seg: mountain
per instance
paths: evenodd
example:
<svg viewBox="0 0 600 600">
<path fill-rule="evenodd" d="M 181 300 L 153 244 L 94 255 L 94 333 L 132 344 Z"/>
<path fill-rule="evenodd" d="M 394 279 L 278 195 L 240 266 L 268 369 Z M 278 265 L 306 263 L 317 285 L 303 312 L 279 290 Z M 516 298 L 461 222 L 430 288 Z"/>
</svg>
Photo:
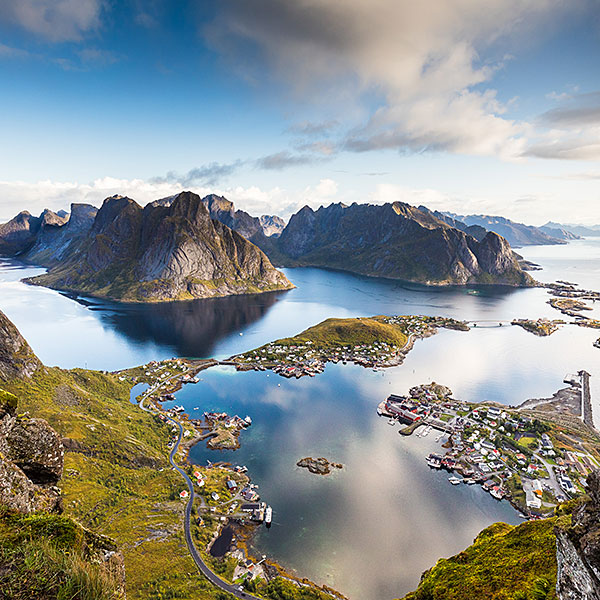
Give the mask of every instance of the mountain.
<svg viewBox="0 0 600 600">
<path fill-rule="evenodd" d="M 280 217 L 271 215 L 263 215 L 260 217 L 253 217 L 244 211 L 235 209 L 233 202 L 215 194 L 210 194 L 201 199 L 203 203 L 209 211 L 211 218 L 217 220 L 230 228 L 234 230 L 247 239 L 254 242 L 254 238 L 262 239 L 264 237 L 278 237 L 285 227 L 285 222 Z M 172 196 L 155 201 L 152 204 L 156 206 L 170 206 L 176 196 Z"/>
<path fill-rule="evenodd" d="M 98 209 L 90 205 L 84 204 L 72 204 L 69 217 L 55 222 L 49 219 L 42 223 L 34 243 L 30 249 L 21 258 L 27 262 L 45 266 L 54 266 L 73 252 L 77 244 L 81 242 L 92 228 Z"/>
<path fill-rule="evenodd" d="M 568 241 L 577 239 L 581 239 L 581 236 L 572 233 L 561 227 L 552 227 L 547 224 L 540 227 L 539 228 L 542 232 L 552 237 L 563 240 Z"/>
<path fill-rule="evenodd" d="M 580 237 L 589 237 L 600 236 L 600 225 L 586 226 L 574 224 L 562 224 L 554 222 L 548 222 L 542 227 L 563 230 L 570 234 Z"/>
<path fill-rule="evenodd" d="M 456 556 L 441 559 L 422 576 L 417 589 L 405 596 L 403 600 L 471 600 L 475 598 L 488 598 L 524 600 L 544 599 L 573 600 L 598 600 L 600 596 L 600 470 L 594 470 L 587 476 L 587 496 L 582 500 L 574 500 L 558 506 L 553 517 L 528 521 L 516 526 L 497 522 L 481 532 L 470 546 Z"/>
<path fill-rule="evenodd" d="M 7 256 L 14 256 L 23 252 L 30 248 L 35 240 L 40 228 L 40 217 L 34 217 L 27 211 L 23 211 L 6 223 L 0 225 L 0 254 Z"/>
<path fill-rule="evenodd" d="M 219 221 L 213 220 L 200 197 L 190 192 L 182 192 L 164 205 L 153 203 L 143 208 L 130 198 L 119 196 L 108 197 L 95 215 L 91 206 L 74 206 L 72 226 L 48 234 L 57 244 L 44 245 L 43 235 L 39 237 L 40 245 L 30 258 L 43 258 L 42 265 L 51 267 L 48 273 L 32 278 L 28 282 L 53 288 L 129 302 L 165 301 L 262 292 L 293 287 L 284 275 L 276 270 L 261 250 Z"/>
<path fill-rule="evenodd" d="M 474 237 L 479 241 L 483 240 L 488 231 L 487 229 L 479 225 L 469 225 L 458 219 L 453 217 L 450 213 L 446 213 L 438 211 L 432 211 L 428 208 L 422 205 L 419 205 L 418 209 L 429 214 L 442 221 L 454 228 L 458 229 Z"/>
<path fill-rule="evenodd" d="M 553 245 L 566 243 L 564 238 L 551 236 L 540 228 L 519 223 L 500 216 L 472 215 L 463 216 L 450 213 L 444 213 L 447 215 L 470 226 L 479 226 L 484 228 L 489 231 L 492 231 L 505 238 L 511 246 L 516 247 L 531 245 Z"/>
<path fill-rule="evenodd" d="M 488 232 L 480 242 L 474 237 L 443 222 L 431 213 L 400 202 L 382 205 L 354 204 L 350 206 L 335 204 L 314 210 L 306 206 L 293 216 L 279 238 L 274 252 L 265 247 L 265 251 L 276 261 L 284 265 L 327 267 L 368 275 L 439 285 L 477 283 L 519 285 L 530 285 L 533 280 L 522 271 L 507 241 L 493 232 Z"/>
</svg>

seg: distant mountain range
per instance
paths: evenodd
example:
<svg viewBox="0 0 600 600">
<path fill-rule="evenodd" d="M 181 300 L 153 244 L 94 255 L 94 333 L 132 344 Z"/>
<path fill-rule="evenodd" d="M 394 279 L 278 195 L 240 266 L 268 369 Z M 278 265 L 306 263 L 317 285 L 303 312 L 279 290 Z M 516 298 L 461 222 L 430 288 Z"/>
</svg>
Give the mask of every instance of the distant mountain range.
<svg viewBox="0 0 600 600">
<path fill-rule="evenodd" d="M 143 208 L 130 198 L 114 196 L 105 200 L 100 210 L 88 205 L 73 205 L 69 220 L 46 211 L 42 224 L 21 214 L 6 225 L 4 231 L 6 243 L 13 251 L 21 249 L 18 258 L 50 268 L 48 273 L 32 278 L 28 282 L 53 288 L 129 302 L 145 302 L 187 299 L 271 291 L 293 287 L 284 275 L 275 269 L 262 251 L 239 234 L 220 222 L 212 219 L 204 202 L 194 193 L 182 192 L 165 205 L 154 203 Z"/>
<path fill-rule="evenodd" d="M 470 230 L 480 238 L 460 229 L 437 217 L 431 211 L 396 202 L 383 205 L 354 204 L 350 206 L 335 204 L 314 210 L 306 206 L 292 217 L 278 239 L 269 241 L 262 247 L 275 263 L 285 266 L 311 266 L 335 268 L 362 274 L 439 285 L 476 283 L 489 284 L 530 285 L 533 281 L 520 267 L 516 256 L 505 239 L 492 232 L 485 232 L 480 228 Z"/>
<path fill-rule="evenodd" d="M 436 285 L 490 284 L 531 285 L 534 281 L 523 270 L 502 231 L 518 243 L 566 243 L 539 230 L 498 217 L 469 216 L 463 217 L 397 202 L 383 205 L 335 204 L 314 210 L 306 206 L 292 216 L 288 224 L 276 216 L 254 217 L 234 207 L 233 203 L 220 196 L 210 195 L 203 198 L 188 192 L 151 202 L 144 209 L 129 198 L 117 196 L 106 199 L 100 210 L 86 204 L 74 204 L 70 214 L 45 211 L 38 218 L 24 212 L 0 227 L 0 254 L 18 257 L 24 261 L 48 267 L 50 272 L 32 279 L 31 283 L 125 301 L 154 301 L 238 294 L 290 288 L 292 284 L 271 265 L 328 267 L 362 274 Z"/>
<path fill-rule="evenodd" d="M 549 228 L 549 224 L 542 227 L 531 226 L 516 222 L 500 216 L 476 215 L 460 215 L 446 212 L 442 214 L 457 222 L 461 222 L 470 227 L 481 227 L 488 231 L 493 231 L 506 239 L 512 247 L 517 247 L 531 245 L 546 245 L 563 244 L 578 237 L 560 226 Z"/>
<path fill-rule="evenodd" d="M 565 231 L 576 237 L 591 237 L 600 236 L 600 225 L 585 226 L 574 224 L 563 224 L 552 222 L 547 222 L 541 229 L 550 229 L 554 230 L 557 229 Z"/>
</svg>

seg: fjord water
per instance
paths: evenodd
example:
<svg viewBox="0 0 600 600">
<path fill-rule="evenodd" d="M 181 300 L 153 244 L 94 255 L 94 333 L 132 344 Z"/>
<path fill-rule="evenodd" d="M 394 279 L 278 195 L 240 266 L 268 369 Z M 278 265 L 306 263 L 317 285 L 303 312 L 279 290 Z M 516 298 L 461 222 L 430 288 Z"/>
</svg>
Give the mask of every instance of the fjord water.
<svg viewBox="0 0 600 600">
<path fill-rule="evenodd" d="M 569 325 L 547 338 L 538 338 L 517 327 L 497 324 L 516 317 L 561 317 L 545 303 L 549 297 L 544 289 L 435 289 L 314 269 L 286 269 L 286 276 L 299 287 L 289 292 L 145 307 L 116 305 L 93 299 L 73 300 L 50 290 L 23 285 L 18 279 L 41 271 L 6 262 L 0 269 L 0 308 L 13 320 L 46 364 L 114 369 L 176 355 L 224 357 L 297 332 L 325 318 L 380 314 L 433 314 L 480 321 L 471 332 L 441 331 L 434 337 L 418 342 L 401 367 L 378 372 L 349 365 L 329 365 L 323 374 L 313 379 L 287 380 L 268 373 L 238 373 L 225 366 L 202 372 L 199 384 L 186 386 L 176 397 L 194 417 L 206 410 L 223 410 L 253 417 L 253 426 L 241 435 L 242 448 L 232 453 L 213 452 L 200 445 L 191 451 L 193 461 L 226 460 L 247 465 L 264 499 L 274 506 L 274 524 L 256 537 L 255 548 L 320 583 L 328 583 L 355 600 L 395 598 L 416 587 L 420 574 L 441 556 L 449 556 L 463 549 L 483 527 L 497 520 L 518 522 L 516 512 L 505 502 L 497 502 L 476 486 L 450 486 L 444 473 L 430 472 L 422 458 L 436 447 L 436 433 L 424 438 L 404 438 L 375 413 L 376 404 L 392 392 L 403 393 L 412 385 L 434 380 L 452 388 L 456 397 L 469 401 L 492 400 L 513 405 L 531 397 L 547 397 L 560 387 L 564 374 L 586 368 L 592 375 L 593 404 L 597 415 L 600 396 L 600 351 L 591 345 L 600 332 Z M 572 242 L 569 246 L 529 247 L 518 252 L 544 266 L 544 271 L 532 273 L 540 280 L 570 279 L 592 289 L 600 290 L 600 238 Z M 303 456 L 322 456 L 344 463 L 344 470 L 320 478 L 294 466 Z M 590 314 L 598 316 L 600 306 Z"/>
</svg>

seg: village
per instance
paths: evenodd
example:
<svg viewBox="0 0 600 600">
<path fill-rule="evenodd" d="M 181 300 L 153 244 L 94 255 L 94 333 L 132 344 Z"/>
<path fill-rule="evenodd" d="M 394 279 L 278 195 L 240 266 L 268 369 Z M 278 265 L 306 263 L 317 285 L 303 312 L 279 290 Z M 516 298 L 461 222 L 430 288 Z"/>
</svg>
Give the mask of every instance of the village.
<svg viewBox="0 0 600 600">
<path fill-rule="evenodd" d="M 320 326 L 312 328 L 295 337 L 273 342 L 230 359 L 238 371 L 253 370 L 271 370 L 277 374 L 287 378 L 309 376 L 313 377 L 324 371 L 327 362 L 344 364 L 351 363 L 374 369 L 385 368 L 399 365 L 412 347 L 415 339 L 428 337 L 435 334 L 438 327 L 466 331 L 470 329 L 466 323 L 449 318 L 425 316 L 378 316 L 370 319 L 358 317 L 354 319 L 343 319 L 345 329 L 342 335 L 332 336 L 328 338 L 321 335 L 311 335 L 312 330 L 317 330 Z M 375 320 L 379 323 L 391 326 L 402 343 L 395 343 L 390 339 L 385 341 L 374 335 L 355 336 L 353 323 L 358 325 Z"/>
<path fill-rule="evenodd" d="M 413 387 L 406 396 L 391 395 L 378 405 L 378 414 L 388 418 L 389 425 L 402 424 L 400 434 L 421 437 L 436 434 L 436 440 L 441 446 L 440 452 L 431 453 L 424 459 L 433 470 L 446 469 L 451 475 L 447 478 L 450 484 L 480 485 L 497 500 L 505 498 L 527 518 L 537 518 L 552 512 L 556 505 L 583 493 L 587 474 L 600 464 L 600 439 L 594 430 L 586 426 L 581 419 L 582 412 L 579 376 L 575 376 L 570 375 L 565 378 L 571 386 L 546 402 L 526 403 L 518 407 L 510 407 L 488 403 L 471 404 L 453 399 L 451 390 L 436 383 Z M 571 400 L 566 407 L 564 397 Z M 573 413 L 565 418 L 566 411 Z"/>
</svg>

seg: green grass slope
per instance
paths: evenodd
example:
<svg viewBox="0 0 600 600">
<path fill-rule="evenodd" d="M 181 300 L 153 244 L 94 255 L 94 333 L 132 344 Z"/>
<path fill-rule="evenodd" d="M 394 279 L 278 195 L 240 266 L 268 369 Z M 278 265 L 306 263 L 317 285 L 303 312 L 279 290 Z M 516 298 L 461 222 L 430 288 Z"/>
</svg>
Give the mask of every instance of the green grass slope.
<svg viewBox="0 0 600 600">
<path fill-rule="evenodd" d="M 434 567 L 424 573 L 417 590 L 405 596 L 402 600 L 554 600 L 557 569 L 554 527 L 571 519 L 569 515 L 541 520 L 529 521 L 514 527 L 504 523 L 497 523 L 482 531 L 471 546 L 459 554 L 447 559 L 440 559 Z"/>
<path fill-rule="evenodd" d="M 405 345 L 407 338 L 400 326 L 385 322 L 381 317 L 371 317 L 369 318 L 350 318 L 346 319 L 330 318 L 310 328 L 291 338 L 286 338 L 276 341 L 275 344 L 290 345 L 304 343 L 308 341 L 312 342 L 315 346 L 325 348 L 349 345 L 372 344 L 376 342 L 385 343 L 401 347 Z"/>
<path fill-rule="evenodd" d="M 202 600 L 219 597 L 219 592 L 200 575 L 188 552 L 182 530 L 183 504 L 177 497 L 184 484 L 179 475 L 169 469 L 167 460 L 170 431 L 166 425 L 129 402 L 129 385 L 110 374 L 76 369 L 71 371 L 42 367 L 28 380 L 15 379 L 0 381 L 1 388 L 18 397 L 20 414 L 27 411 L 33 416 L 46 419 L 63 438 L 66 447 L 63 477 L 59 484 L 63 495 L 64 513 L 95 533 L 106 535 L 115 540 L 124 557 L 126 576 L 126 593 L 129 600 L 155 600 L 170 598 Z M 32 536 L 31 550 L 24 553 L 17 549 L 16 561 L 36 561 L 46 552 L 50 571 L 60 578 L 63 568 L 60 546 L 49 546 L 44 536 Z M 11 547 L 0 542 L 4 552 L 12 552 Z M 64 600 L 81 596 L 67 595 Z M 22 597 L 55 597 L 30 595 Z M 93 597 L 102 600 L 104 596 Z"/>
</svg>

